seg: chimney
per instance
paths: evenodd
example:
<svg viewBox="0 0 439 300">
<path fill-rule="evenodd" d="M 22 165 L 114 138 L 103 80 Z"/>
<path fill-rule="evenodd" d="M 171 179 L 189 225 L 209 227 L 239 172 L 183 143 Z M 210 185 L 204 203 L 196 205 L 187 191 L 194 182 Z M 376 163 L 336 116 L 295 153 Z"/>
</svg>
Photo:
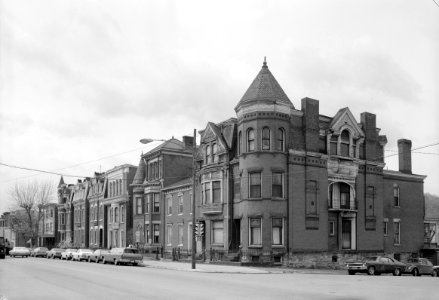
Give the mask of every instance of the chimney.
<svg viewBox="0 0 439 300">
<path fill-rule="evenodd" d="M 399 171 L 403 173 L 407 173 L 410 174 L 412 173 L 411 158 L 411 150 L 412 144 L 411 140 L 404 139 L 400 139 L 397 141 L 398 145 L 399 166 Z"/>
<path fill-rule="evenodd" d="M 189 136 L 183 136 L 183 142 L 186 149 L 192 149 L 194 146 L 194 141 L 193 137 Z"/>
<path fill-rule="evenodd" d="M 301 100 L 301 108 L 304 114 L 303 113 L 302 125 L 303 123 L 305 142 L 305 148 L 307 151 L 318 152 L 319 150 L 319 136 L 320 132 L 319 121 L 319 101 L 314 99 L 308 98 L 306 97 Z"/>
</svg>

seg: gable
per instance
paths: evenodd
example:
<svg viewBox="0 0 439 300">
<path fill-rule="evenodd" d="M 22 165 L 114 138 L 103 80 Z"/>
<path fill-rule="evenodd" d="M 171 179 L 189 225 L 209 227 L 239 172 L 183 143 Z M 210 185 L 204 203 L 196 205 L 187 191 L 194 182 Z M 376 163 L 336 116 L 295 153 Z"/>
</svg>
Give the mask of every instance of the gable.
<svg viewBox="0 0 439 300">
<path fill-rule="evenodd" d="M 215 124 L 209 122 L 201 137 L 201 144 L 204 144 L 209 143 L 215 141 L 217 142 L 218 149 L 218 153 L 222 153 L 227 151 L 228 148 L 226 143 L 220 131 Z"/>
<path fill-rule="evenodd" d="M 346 107 L 338 111 L 334 117 L 329 125 L 329 129 L 332 129 L 334 135 L 339 135 L 343 130 L 348 129 L 353 137 L 354 138 L 360 138 L 365 136 L 363 131 L 358 124 L 350 110 Z"/>
</svg>

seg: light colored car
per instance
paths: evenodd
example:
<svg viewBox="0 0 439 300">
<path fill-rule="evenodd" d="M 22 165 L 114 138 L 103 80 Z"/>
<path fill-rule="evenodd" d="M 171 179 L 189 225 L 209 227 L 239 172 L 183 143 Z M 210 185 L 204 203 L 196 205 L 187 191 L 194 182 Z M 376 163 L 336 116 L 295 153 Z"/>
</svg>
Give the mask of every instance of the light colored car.
<svg viewBox="0 0 439 300">
<path fill-rule="evenodd" d="M 104 264 L 108 263 L 112 263 L 116 265 L 123 264 L 131 264 L 134 266 L 136 266 L 143 261 L 143 257 L 136 248 L 113 248 L 109 253 L 103 254 L 103 262 Z"/>
<path fill-rule="evenodd" d="M 437 271 L 434 270 L 434 266 L 433 265 L 428 259 L 424 258 L 409 258 L 407 262 L 407 266 L 404 272 L 404 273 L 408 273 L 414 275 L 412 276 L 430 275 L 434 277 L 437 277 Z"/>
<path fill-rule="evenodd" d="M 24 257 L 29 257 L 30 255 L 30 250 L 28 248 L 22 247 L 14 247 L 9 253 L 11 257 L 15 257 L 19 256 Z"/>
<path fill-rule="evenodd" d="M 73 261 L 77 261 L 88 260 L 88 256 L 92 254 L 93 252 L 92 250 L 88 249 L 80 249 L 77 251 L 72 253 L 72 259 Z"/>
<path fill-rule="evenodd" d="M 61 260 L 66 259 L 64 260 L 68 260 L 72 259 L 72 254 L 77 251 L 77 249 L 73 249 L 69 248 L 70 249 L 66 249 L 66 251 L 61 253 Z"/>
<path fill-rule="evenodd" d="M 65 249 L 57 248 L 53 248 L 47 252 L 47 256 L 45 256 L 49 259 L 51 258 L 53 259 L 57 258 L 62 259 L 62 253 L 66 251 Z"/>
<path fill-rule="evenodd" d="M 88 262 L 93 262 L 100 263 L 98 262 L 103 261 L 103 254 L 106 254 L 110 252 L 110 250 L 104 249 L 98 249 L 93 252 L 93 253 L 88 256 Z"/>
<path fill-rule="evenodd" d="M 31 251 L 31 257 L 45 257 L 47 256 L 48 248 L 44 247 L 37 247 Z"/>
</svg>

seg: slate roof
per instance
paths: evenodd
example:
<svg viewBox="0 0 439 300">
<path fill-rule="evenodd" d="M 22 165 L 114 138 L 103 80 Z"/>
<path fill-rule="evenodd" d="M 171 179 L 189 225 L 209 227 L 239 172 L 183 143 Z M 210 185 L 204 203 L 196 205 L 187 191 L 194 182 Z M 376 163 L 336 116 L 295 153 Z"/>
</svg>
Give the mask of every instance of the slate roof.
<svg viewBox="0 0 439 300">
<path fill-rule="evenodd" d="M 268 68 L 265 60 L 259 73 L 254 80 L 235 108 L 235 112 L 240 106 L 253 102 L 256 102 L 262 100 L 268 101 L 272 101 L 276 103 L 282 103 L 290 105 L 294 108 L 294 106 L 277 81 Z"/>
<path fill-rule="evenodd" d="M 139 165 L 136 171 L 132 184 L 142 184 L 145 178 L 145 163 L 143 159 L 144 158 L 141 158 L 139 164 Z"/>
</svg>

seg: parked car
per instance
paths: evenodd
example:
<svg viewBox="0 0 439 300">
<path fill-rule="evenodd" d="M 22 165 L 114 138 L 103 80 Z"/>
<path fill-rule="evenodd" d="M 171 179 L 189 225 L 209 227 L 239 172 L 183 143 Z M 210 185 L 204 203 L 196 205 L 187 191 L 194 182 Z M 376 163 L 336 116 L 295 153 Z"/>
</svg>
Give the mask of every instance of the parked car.
<svg viewBox="0 0 439 300">
<path fill-rule="evenodd" d="M 69 248 L 71 249 L 67 249 L 63 252 L 62 252 L 61 256 L 61 260 L 66 259 L 64 260 L 68 260 L 72 259 L 72 254 L 77 251 L 77 249 L 73 249 Z"/>
<path fill-rule="evenodd" d="M 98 249 L 96 250 L 88 256 L 88 262 L 94 262 L 98 263 L 103 260 L 103 254 L 109 253 L 110 251 L 111 250 L 102 249 Z"/>
<path fill-rule="evenodd" d="M 102 260 L 104 264 L 109 263 L 113 263 L 116 265 L 123 264 L 127 264 L 129 263 L 135 266 L 139 264 L 139 263 L 143 261 L 143 257 L 139 252 L 137 249 L 133 248 L 112 248 L 109 253 L 106 253 L 102 255 Z"/>
<path fill-rule="evenodd" d="M 77 251 L 72 253 L 72 260 L 77 261 L 88 260 L 88 256 L 92 254 L 93 252 L 92 250 L 88 249 L 80 249 Z"/>
<path fill-rule="evenodd" d="M 414 275 L 412 276 L 430 275 L 436 277 L 438 272 L 434 270 L 434 266 L 433 265 L 428 259 L 424 258 L 409 258 L 407 262 L 407 266 L 405 270 L 404 269 L 404 273 L 408 273 Z"/>
<path fill-rule="evenodd" d="M 38 247 L 34 249 L 31 252 L 30 256 L 33 257 L 45 257 L 47 256 L 48 248 L 44 247 Z"/>
<path fill-rule="evenodd" d="M 346 265 L 349 275 L 353 275 L 356 273 L 366 273 L 369 275 L 379 275 L 382 273 L 391 273 L 395 276 L 400 276 L 406 268 L 406 265 L 398 261 L 393 258 L 385 256 L 371 256 L 364 258 L 358 262 L 347 263 Z"/>
<path fill-rule="evenodd" d="M 30 255 L 30 250 L 28 248 L 22 247 L 14 247 L 9 253 L 11 257 L 15 257 L 19 256 L 24 257 L 29 257 Z"/>
<path fill-rule="evenodd" d="M 52 248 L 52 249 L 48 251 L 46 256 L 49 260 L 50 258 L 54 259 L 57 258 L 62 259 L 62 253 L 66 251 L 66 249 L 58 248 Z"/>
<path fill-rule="evenodd" d="M 433 275 L 431 276 L 435 277 L 438 277 L 439 275 L 439 266 L 434 266 L 433 269 Z"/>
</svg>

